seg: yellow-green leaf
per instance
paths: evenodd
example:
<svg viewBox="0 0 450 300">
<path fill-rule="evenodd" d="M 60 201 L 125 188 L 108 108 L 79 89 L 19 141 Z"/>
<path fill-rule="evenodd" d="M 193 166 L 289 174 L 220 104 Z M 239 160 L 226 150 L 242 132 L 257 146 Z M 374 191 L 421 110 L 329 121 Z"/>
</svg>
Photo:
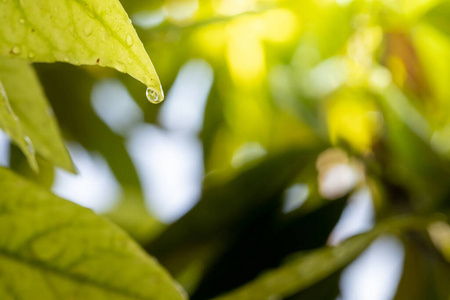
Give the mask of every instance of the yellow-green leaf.
<svg viewBox="0 0 450 300">
<path fill-rule="evenodd" d="M 27 137 L 23 131 L 18 118 L 13 111 L 10 104 L 2 83 L 0 82 L 0 128 L 4 130 L 10 137 L 21 149 L 25 154 L 32 168 L 36 171 L 38 167 L 37 163 L 32 146 L 29 141 L 27 143 Z"/>
<path fill-rule="evenodd" d="M 0 169 L 0 300 L 17 299 L 25 300 L 46 299 L 96 300 L 100 299 L 117 300 L 147 299 L 159 300 L 185 299 L 184 294 L 172 280 L 166 271 L 121 230 L 102 217 L 95 215 L 92 211 L 55 196 L 42 188 L 23 179 L 4 168 Z"/>
<path fill-rule="evenodd" d="M 450 2 L 444 1 L 431 9 L 425 14 L 423 19 L 446 35 L 450 36 Z"/>
<path fill-rule="evenodd" d="M 2 83 L 13 112 L 15 113 L 22 129 L 25 137 L 30 140 L 30 143 L 37 153 L 50 162 L 56 165 L 71 171 L 74 170 L 73 164 L 63 142 L 59 129 L 51 108 L 47 100 L 32 66 L 25 61 L 17 59 L 12 59 L 0 56 L 0 80 Z M 17 133 L 10 136 L 17 142 Z"/>
<path fill-rule="evenodd" d="M 121 72 L 127 73 L 140 81 L 157 93 L 161 101 L 163 96 L 159 80 L 151 61 L 133 27 L 129 18 L 118 0 L 1 0 L 0 5 L 0 55 L 19 57 L 35 62 L 53 62 L 58 61 L 71 63 L 77 65 L 98 65 L 114 68 Z"/>
</svg>

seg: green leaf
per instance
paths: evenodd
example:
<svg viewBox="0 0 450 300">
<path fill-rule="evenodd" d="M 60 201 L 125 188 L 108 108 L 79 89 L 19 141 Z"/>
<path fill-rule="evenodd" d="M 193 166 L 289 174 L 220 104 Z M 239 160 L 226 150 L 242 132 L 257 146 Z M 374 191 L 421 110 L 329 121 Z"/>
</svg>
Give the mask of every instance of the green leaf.
<svg viewBox="0 0 450 300">
<path fill-rule="evenodd" d="M 450 36 L 450 3 L 446 1 L 444 1 L 444 2 L 436 6 L 427 12 L 424 16 L 424 20 L 443 33 L 449 36 Z"/>
<path fill-rule="evenodd" d="M 236 232 L 248 221 L 250 216 L 258 210 L 270 203 L 274 196 L 279 195 L 299 173 L 309 164 L 314 162 L 319 149 L 310 147 L 310 149 L 290 149 L 276 154 L 272 154 L 253 165 L 242 171 L 228 182 L 215 186 L 205 188 L 201 198 L 195 207 L 172 225 L 160 236 L 148 246 L 149 252 L 167 255 L 168 250 L 177 251 L 181 246 L 201 241 L 207 241 L 218 236 L 218 233 Z"/>
<path fill-rule="evenodd" d="M 0 80 L 0 126 L 20 148 L 24 152 L 31 167 L 36 171 L 39 169 L 37 163 L 32 146 L 29 142 L 27 142 L 26 136 L 19 121 L 19 120 L 13 111 L 9 102 L 7 95 Z"/>
<path fill-rule="evenodd" d="M 92 211 L 57 197 L 43 189 L 21 178 L 4 168 L 0 168 L 0 188 L 2 192 L 0 198 L 0 298 L 28 300 L 41 299 L 108 299 L 112 300 L 117 299 L 184 299 L 183 293 L 154 259 L 149 257 L 122 231 L 102 217 L 95 215 Z"/>
<path fill-rule="evenodd" d="M 445 204 L 449 190 L 445 180 L 450 174 L 450 161 L 438 153 L 434 147 L 430 144 L 431 136 L 431 131 L 429 123 L 415 107 L 411 105 L 410 100 L 395 85 L 389 85 L 381 94 L 378 102 L 383 113 L 385 126 L 384 125 L 386 144 L 388 148 L 389 157 L 387 161 L 389 164 L 389 171 L 385 176 L 394 182 L 401 183 L 405 188 L 411 192 L 411 200 L 419 204 L 424 208 L 433 209 L 439 205 Z"/>
<path fill-rule="evenodd" d="M 25 61 L 17 59 L 11 59 L 0 56 L 0 78 L 7 96 L 11 105 L 12 111 L 16 114 L 25 137 L 29 137 L 30 143 L 34 148 L 37 153 L 50 162 L 54 164 L 70 171 L 74 170 L 73 164 L 67 151 L 64 144 L 51 108 L 47 100 L 36 75 L 32 67 Z M 15 134 L 12 138 L 17 142 Z"/>
<path fill-rule="evenodd" d="M 271 296 L 276 299 L 295 295 L 341 270 L 351 262 L 368 246 L 380 235 L 386 233 L 396 233 L 411 229 L 412 230 L 422 229 L 429 224 L 442 216 L 435 215 L 427 217 L 412 217 L 394 218 L 379 224 L 376 228 L 369 232 L 350 238 L 338 246 L 334 247 L 325 247 L 310 253 L 303 254 L 277 269 L 265 273 L 251 282 L 229 293 L 217 298 L 217 300 L 251 300 L 266 299 Z"/>
<path fill-rule="evenodd" d="M 338 247 L 326 247 L 308 254 L 304 255 L 285 265 L 275 270 L 270 271 L 246 285 L 224 296 L 216 298 L 222 300 L 230 299 L 237 300 L 241 300 L 266 299 L 271 296 L 275 299 L 281 298 L 292 295 L 327 277 L 331 274 L 343 268 L 353 260 L 373 241 L 376 236 L 372 231 L 370 233 L 351 238 Z"/>
<path fill-rule="evenodd" d="M 171 273 L 184 284 L 186 288 L 193 292 L 199 283 L 204 272 L 219 259 L 230 243 L 251 226 L 257 218 L 261 217 L 269 210 L 275 213 L 274 209 L 280 202 L 278 197 L 294 179 L 307 166 L 313 164 L 321 148 L 301 149 L 296 148 L 277 153 L 273 153 L 240 171 L 235 177 L 225 182 L 213 184 L 204 188 L 201 198 L 195 207 L 180 219 L 171 225 L 159 236 L 145 247 L 149 253 L 156 256 Z"/>
<path fill-rule="evenodd" d="M 60 125 L 63 130 L 67 135 L 69 139 L 73 139 L 89 151 L 99 152 L 106 160 L 115 176 L 123 187 L 127 185 L 136 187 L 140 187 L 139 179 L 132 161 L 126 149 L 125 145 L 124 138 L 115 133 L 97 116 L 92 107 L 90 98 L 95 81 L 93 77 L 82 68 L 75 67 L 67 64 L 36 64 L 35 68 L 37 72 Z"/>
<path fill-rule="evenodd" d="M 144 12 L 155 10 L 162 7 L 165 1 L 161 0 L 144 1 L 140 0 L 121 0 L 120 2 L 128 13 L 129 13 L 131 17 L 133 13 L 145 11 Z"/>
<path fill-rule="evenodd" d="M 23 58 L 35 62 L 66 62 L 78 65 L 97 65 L 114 68 L 120 72 L 127 73 L 155 91 L 162 99 L 163 95 L 159 80 L 151 61 L 120 2 L 116 0 L 94 0 L 90 1 L 82 0 L 9 0 L 0 2 L 0 19 L 3 20 L 0 30 L 0 55 Z"/>
<path fill-rule="evenodd" d="M 403 234 L 402 239 L 405 250 L 405 256 L 403 266 L 403 273 L 397 288 L 397 291 L 394 300 L 400 300 L 443 299 L 447 300 L 450 293 L 450 286 L 447 284 L 450 277 L 450 266 L 431 242 L 424 232 L 416 232 Z"/>
<path fill-rule="evenodd" d="M 217 295 L 235 288 L 251 280 L 264 270 L 279 266 L 286 257 L 295 252 L 313 249 L 325 245 L 329 236 L 339 219 L 347 201 L 347 196 L 334 201 L 328 201 L 322 206 L 302 216 L 288 220 L 280 219 L 280 211 L 271 207 L 267 213 L 263 214 L 251 223 L 248 229 L 243 229 L 242 232 L 228 249 L 208 270 L 192 297 L 196 299 L 210 299 Z M 235 274 L 231 279 L 228 274 Z"/>
</svg>

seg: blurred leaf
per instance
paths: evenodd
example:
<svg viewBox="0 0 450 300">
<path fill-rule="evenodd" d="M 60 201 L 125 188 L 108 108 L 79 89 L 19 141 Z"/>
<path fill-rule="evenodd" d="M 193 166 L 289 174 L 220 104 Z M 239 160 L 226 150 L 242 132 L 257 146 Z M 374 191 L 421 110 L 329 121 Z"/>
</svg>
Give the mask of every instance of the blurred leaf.
<svg viewBox="0 0 450 300">
<path fill-rule="evenodd" d="M 330 138 L 334 145 L 341 143 L 347 144 L 355 151 L 361 153 L 367 152 L 371 148 L 376 135 L 378 122 L 374 118 L 370 118 L 370 113 L 377 110 L 371 98 L 364 93 L 359 94 L 353 90 L 350 92 L 344 89 L 336 93 L 327 102 L 327 121 L 329 128 L 329 132 Z"/>
<path fill-rule="evenodd" d="M 49 190 L 52 187 L 55 175 L 55 170 L 54 166 L 50 163 L 43 159 L 38 156 L 37 161 L 39 168 L 39 172 L 37 173 L 32 170 L 25 157 L 19 148 L 12 144 L 10 146 L 10 159 L 9 161 L 11 170 L 30 181 L 38 184 L 39 186 L 48 188 Z"/>
<path fill-rule="evenodd" d="M 405 255 L 403 273 L 394 300 L 415 300 L 424 299 L 447 300 L 450 293 L 450 288 L 448 284 L 450 277 L 450 265 L 440 254 L 426 237 L 420 233 L 410 233 L 404 235 L 403 240 L 405 247 Z"/>
<path fill-rule="evenodd" d="M 126 231 L 134 239 L 141 244 L 146 244 L 158 236 L 166 227 L 163 223 L 159 221 L 149 213 L 142 198 L 142 194 L 140 190 L 135 188 L 127 187 L 123 192 L 122 196 L 116 207 L 109 211 L 106 215 L 109 219 Z"/>
<path fill-rule="evenodd" d="M 220 129 L 222 124 L 225 122 L 224 109 L 223 99 L 220 97 L 219 88 L 217 84 L 213 84 L 211 88 L 210 94 L 206 103 L 205 109 L 204 120 L 203 119 L 204 124 L 200 136 L 202 142 L 204 159 L 205 163 L 205 169 L 207 173 L 211 169 L 209 159 L 213 153 L 214 139 Z"/>
<path fill-rule="evenodd" d="M 295 252 L 317 248 L 325 245 L 329 235 L 338 221 L 346 203 L 347 197 L 326 203 L 321 207 L 302 216 L 285 220 L 279 220 L 281 199 L 275 199 L 273 204 L 265 208 L 265 213 L 242 229 L 237 239 L 229 249 L 217 261 L 208 271 L 192 299 L 209 299 L 226 291 L 231 290 L 253 279 L 264 270 L 279 266 L 286 256 Z M 236 274 L 230 278 L 229 274 Z"/>
<path fill-rule="evenodd" d="M 441 1 L 443 2 L 430 9 L 424 16 L 424 20 L 426 21 L 445 34 L 450 36 L 450 2 L 446 1 Z"/>
<path fill-rule="evenodd" d="M 351 238 L 339 246 L 333 248 L 327 247 L 321 249 L 305 255 L 273 271 L 269 271 L 253 281 L 236 290 L 217 298 L 223 300 L 227 299 L 240 300 L 266 299 L 267 297 L 280 298 L 290 296 L 300 291 L 325 278 L 331 274 L 343 268 L 358 256 L 377 236 L 376 232 L 372 232 Z"/>
<path fill-rule="evenodd" d="M 430 132 L 429 125 L 425 119 L 411 105 L 398 88 L 392 86 L 385 90 L 380 102 L 385 120 L 385 138 L 387 149 L 378 149 L 378 161 L 387 168 L 385 176 L 394 183 L 398 183 L 411 192 L 411 196 L 409 200 L 415 209 L 419 209 L 427 211 L 434 209 L 444 201 L 449 191 L 446 181 L 450 173 L 450 162 L 442 157 L 431 147 L 430 140 Z"/>
<path fill-rule="evenodd" d="M 182 244 L 206 240 L 219 234 L 237 229 L 241 224 L 258 215 L 258 208 L 265 205 L 274 196 L 282 192 L 298 173 L 309 163 L 313 163 L 317 152 L 311 149 L 298 149 L 289 151 L 263 159 L 260 163 L 243 171 L 234 178 L 225 184 L 204 190 L 202 197 L 196 206 L 184 216 L 172 225 L 155 241 L 148 248 L 151 252 L 164 254 L 169 249 L 175 250 Z"/>
<path fill-rule="evenodd" d="M 342 270 L 338 270 L 340 271 L 335 272 L 323 280 L 320 281 L 289 297 L 284 298 L 287 300 L 312 300 L 310 299 L 318 300 L 322 300 L 339 299 L 338 297 L 340 292 L 340 288 L 339 284 L 340 282 L 340 278 Z"/>
<path fill-rule="evenodd" d="M 26 156 L 29 164 L 36 172 L 38 169 L 38 167 L 34 151 L 31 144 L 27 143 L 25 134 L 18 118 L 13 111 L 9 102 L 8 97 L 0 80 L 0 126 L 20 148 Z"/>
<path fill-rule="evenodd" d="M 296 149 L 269 156 L 243 170 L 228 182 L 207 187 L 197 205 L 183 217 L 173 224 L 156 239 L 149 244 L 146 248 L 149 252 L 157 257 L 168 270 L 178 278 L 190 268 L 196 264 L 201 266 L 200 274 L 192 280 L 196 281 L 208 267 L 224 250 L 240 231 L 265 214 L 268 208 L 278 205 L 279 201 L 272 201 L 281 194 L 298 173 L 308 164 L 314 163 L 317 150 L 307 149 L 302 150 Z M 194 290 L 195 283 L 190 282 L 190 291 Z"/>
<path fill-rule="evenodd" d="M 227 236 L 219 236 L 206 241 L 184 245 L 175 251 L 170 252 L 169 254 L 162 257 L 162 263 L 190 295 L 194 293 L 201 281 L 204 277 L 206 272 L 211 265 L 220 258 L 220 256 L 227 247 L 229 240 Z"/>
<path fill-rule="evenodd" d="M 0 19 L 4 20 L 0 35 L 0 55 L 23 58 L 35 62 L 67 62 L 77 65 L 97 65 L 115 68 L 122 73 L 127 73 L 158 93 L 161 97 L 163 95 L 158 77 L 150 60 L 126 13 L 118 0 L 110 1 L 106 0 L 84 1 L 68 0 L 70 1 L 27 0 L 25 1 L 1 1 L 0 6 Z"/>
<path fill-rule="evenodd" d="M 134 188 L 140 186 L 139 178 L 124 143 L 124 138 L 113 132 L 95 113 L 91 105 L 91 92 L 96 80 L 84 70 L 67 65 L 61 64 L 54 65 L 40 64 L 36 67 L 44 88 L 53 107 L 63 130 L 67 133 L 67 138 L 72 139 L 78 142 L 85 148 L 90 151 L 99 151 L 107 161 L 117 179 L 124 187 L 129 186 Z"/>
<path fill-rule="evenodd" d="M 163 0 L 141 1 L 143 0 L 120 0 L 121 3 L 128 14 L 130 15 L 137 12 L 142 11 L 149 11 L 154 10 L 160 7 L 161 7 L 164 2 Z"/>
<path fill-rule="evenodd" d="M 417 99 L 422 105 L 421 107 L 423 111 L 428 112 L 429 116 L 433 117 L 428 119 L 432 125 L 445 126 L 449 117 L 447 108 L 449 104 L 448 100 L 450 95 L 450 86 L 446 84 L 450 74 L 450 70 L 446 67 L 450 62 L 450 38 L 432 26 L 418 26 L 414 33 L 413 40 L 415 48 L 419 57 L 419 62 L 430 91 L 431 97 Z"/>
<path fill-rule="evenodd" d="M 318 22 L 311 22 L 314 33 L 314 38 L 318 39 L 318 48 L 320 51 L 322 58 L 327 58 L 336 54 L 343 50 L 347 43 L 354 28 L 352 28 L 351 17 L 353 12 L 350 5 L 346 7 L 331 5 L 325 8 L 319 4 L 316 4 L 314 10 L 320 10 L 314 14 L 309 11 L 303 10 L 302 14 L 308 15 L 307 18 L 317 18 L 319 15 L 322 21 Z M 329 29 L 334 24 L 340 24 L 340 26 L 333 26 L 334 31 Z M 302 5 L 300 5 L 299 10 L 302 10 Z"/>
<path fill-rule="evenodd" d="M 97 216 L 89 210 L 57 197 L 2 168 L 0 172 L 0 189 L 3 193 L 0 197 L 0 277 L 2 278 L 0 286 L 0 298 L 5 299 L 36 299 L 37 294 L 41 299 L 144 299 L 185 299 L 181 292 L 165 271 L 152 259 L 146 256 L 132 240 L 120 230 L 102 218 Z"/>
<path fill-rule="evenodd" d="M 302 255 L 279 268 L 265 273 L 251 282 L 235 290 L 216 299 L 250 300 L 265 299 L 269 297 L 278 298 L 293 296 L 320 281 L 337 272 L 346 266 L 358 256 L 375 238 L 384 233 L 391 232 L 395 233 L 410 229 L 422 228 L 434 220 L 434 216 L 422 219 L 415 217 L 393 219 L 380 224 L 371 231 L 351 238 L 336 247 L 325 247 Z M 293 297 L 289 299 L 297 299 Z"/>
<path fill-rule="evenodd" d="M 59 129 L 51 108 L 33 69 L 27 62 L 16 59 L 9 59 L 4 57 L 0 57 L 0 79 L 6 92 L 8 98 L 12 109 L 17 116 L 24 134 L 29 137 L 30 143 L 37 153 L 50 162 L 69 171 L 74 171 L 74 167 L 60 134 Z"/>
</svg>

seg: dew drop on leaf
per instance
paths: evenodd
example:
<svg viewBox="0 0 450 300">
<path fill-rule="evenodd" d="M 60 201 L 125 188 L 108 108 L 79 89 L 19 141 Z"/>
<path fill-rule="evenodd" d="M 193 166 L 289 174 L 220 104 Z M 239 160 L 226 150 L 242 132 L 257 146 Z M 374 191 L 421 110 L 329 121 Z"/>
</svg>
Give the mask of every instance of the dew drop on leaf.
<svg viewBox="0 0 450 300">
<path fill-rule="evenodd" d="M 27 136 L 25 136 L 24 139 L 26 143 L 26 146 L 28 150 L 31 154 L 34 154 L 35 152 L 34 147 L 32 143 L 30 138 Z"/>
<path fill-rule="evenodd" d="M 149 101 L 154 104 L 157 104 L 163 101 L 164 98 L 159 95 L 156 91 L 150 88 L 147 88 L 146 92 L 146 96 Z"/>
<path fill-rule="evenodd" d="M 21 50 L 20 47 L 16 46 L 14 46 L 11 51 L 12 51 L 13 54 L 20 54 Z"/>
<path fill-rule="evenodd" d="M 123 73 L 126 72 L 126 66 L 125 64 L 121 62 L 117 62 L 117 64 L 116 69 L 121 72 Z"/>
<path fill-rule="evenodd" d="M 20 18 L 19 21 L 20 24 L 24 24 L 24 22 L 25 22 L 23 18 Z"/>
<path fill-rule="evenodd" d="M 86 24 L 83 29 L 83 34 L 84 32 L 85 36 L 90 36 L 92 33 L 93 29 L 91 24 Z"/>
<path fill-rule="evenodd" d="M 129 47 L 133 45 L 133 39 L 131 35 L 127 35 L 126 39 L 126 43 Z"/>
</svg>

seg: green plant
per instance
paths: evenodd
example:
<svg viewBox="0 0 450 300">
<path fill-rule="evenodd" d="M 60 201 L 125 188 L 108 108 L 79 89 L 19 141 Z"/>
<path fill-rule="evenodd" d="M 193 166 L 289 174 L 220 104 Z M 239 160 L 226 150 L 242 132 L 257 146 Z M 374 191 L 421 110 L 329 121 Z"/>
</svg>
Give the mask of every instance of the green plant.
<svg viewBox="0 0 450 300">
<path fill-rule="evenodd" d="M 8 299 L 184 299 L 183 292 L 177 288 L 169 276 L 153 259 L 149 257 L 125 234 L 109 222 L 87 210 L 55 196 L 44 189 L 22 179 L 9 170 L 1 168 L 1 251 L 1 271 L 0 298 Z M 33 62 L 66 62 L 77 65 L 98 65 L 110 67 L 129 74 L 148 86 L 149 100 L 157 102 L 163 98 L 159 81 L 152 64 L 127 15 L 118 1 L 1 1 L 0 6 L 0 18 L 2 22 L 0 70 L 1 105 L 0 126 L 23 151 L 34 171 L 38 171 L 37 155 L 52 164 L 74 173 L 75 169 L 65 147 L 54 116 L 33 68 L 26 60 Z"/>
<path fill-rule="evenodd" d="M 395 237 L 403 247 L 402 273 L 392 299 L 449 299 L 450 227 L 448 223 L 450 186 L 450 112 L 450 71 L 450 6 L 447 0 L 368 0 L 242 1 L 220 0 L 0 0 L 0 128 L 10 136 L 8 167 L 0 167 L 0 299 L 213 299 L 335 299 L 341 295 L 341 275 L 374 241 L 383 236 Z M 140 126 L 151 126 L 152 130 L 201 142 L 204 178 L 196 205 L 174 222 L 163 223 L 146 204 L 146 183 L 129 146 L 133 131 Z M 52 194 L 57 167 L 76 174 L 76 166 L 66 148 L 68 142 L 104 158 L 120 186 L 117 203 L 102 215 Z M 95 90 L 103 82 L 112 82 L 126 90 L 141 116 L 117 131 L 90 102 Z M 186 120 L 193 116 L 189 93 L 202 85 L 207 99 L 200 128 L 173 128 L 163 118 L 181 86 L 187 95 L 178 95 Z M 373 221 L 369 227 L 337 240 L 338 225 L 361 191 L 368 192 Z M 165 99 L 158 75 L 169 94 L 169 103 L 153 106 Z M 146 51 L 147 48 L 157 68 L 158 76 Z M 185 78 L 199 78 L 194 84 Z"/>
</svg>

